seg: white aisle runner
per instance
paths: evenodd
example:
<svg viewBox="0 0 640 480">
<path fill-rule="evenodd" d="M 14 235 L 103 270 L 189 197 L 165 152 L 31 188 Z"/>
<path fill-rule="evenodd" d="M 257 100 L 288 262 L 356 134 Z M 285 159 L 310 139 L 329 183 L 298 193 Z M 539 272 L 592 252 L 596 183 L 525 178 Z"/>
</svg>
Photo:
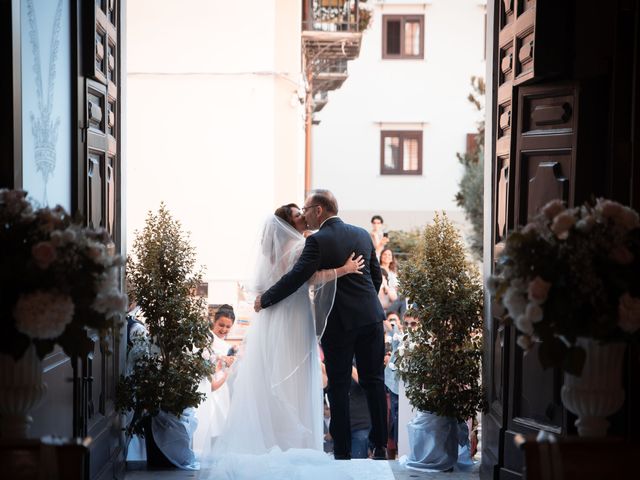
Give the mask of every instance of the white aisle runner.
<svg viewBox="0 0 640 480">
<path fill-rule="evenodd" d="M 198 478 L 202 480 L 348 480 L 395 480 L 389 462 L 366 459 L 355 459 L 348 461 L 338 461 L 323 452 L 291 449 L 286 452 L 274 451 L 264 455 L 240 455 L 234 454 L 225 456 L 207 471 L 203 471 Z"/>
<path fill-rule="evenodd" d="M 333 461 L 338 467 L 340 472 L 353 479 L 374 480 L 394 480 L 394 476 L 392 470 L 388 461 L 378 461 L 367 459 L 353 459 L 349 461 Z"/>
</svg>

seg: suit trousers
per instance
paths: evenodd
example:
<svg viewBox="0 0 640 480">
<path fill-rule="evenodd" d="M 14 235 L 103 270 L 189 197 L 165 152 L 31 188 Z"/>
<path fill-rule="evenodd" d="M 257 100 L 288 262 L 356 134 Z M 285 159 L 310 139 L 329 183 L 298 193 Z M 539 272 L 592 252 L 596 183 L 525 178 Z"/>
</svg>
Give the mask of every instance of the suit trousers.
<svg viewBox="0 0 640 480">
<path fill-rule="evenodd" d="M 328 380 L 328 394 L 331 415 L 330 432 L 334 442 L 334 454 L 339 455 L 351 455 L 351 437 L 349 403 L 349 393 L 351 381 L 352 362 L 355 355 L 360 386 L 365 390 L 371 418 L 371 429 L 369 438 L 373 447 L 387 447 L 387 414 L 384 378 L 384 331 L 382 321 L 347 331 L 335 331 L 325 332 L 321 342 L 325 358 L 325 364 Z"/>
</svg>

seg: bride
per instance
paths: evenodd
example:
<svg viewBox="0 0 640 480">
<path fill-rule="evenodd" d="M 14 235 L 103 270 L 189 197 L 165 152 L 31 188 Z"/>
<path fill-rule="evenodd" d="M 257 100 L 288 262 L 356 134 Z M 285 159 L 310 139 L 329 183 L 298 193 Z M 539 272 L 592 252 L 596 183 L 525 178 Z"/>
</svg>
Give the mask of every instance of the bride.
<svg viewBox="0 0 640 480">
<path fill-rule="evenodd" d="M 348 274 L 361 274 L 363 259 L 354 255 L 340 268 L 318 272 L 298 291 L 272 308 L 262 310 L 254 317 L 245 341 L 245 350 L 232 385 L 233 390 L 228 417 L 220 435 L 205 459 L 215 462 L 211 478 L 235 478 L 269 478 L 265 469 L 269 464 L 273 478 L 280 478 L 284 468 L 291 479 L 291 461 L 308 464 L 313 459 L 322 463 L 329 459 L 323 452 L 323 403 L 321 373 L 317 339 L 322 333 L 334 300 L 337 277 Z M 265 223 L 260 238 L 260 245 L 252 289 L 257 293 L 263 292 L 292 268 L 304 247 L 306 222 L 299 209 L 294 203 L 279 208 Z"/>
</svg>

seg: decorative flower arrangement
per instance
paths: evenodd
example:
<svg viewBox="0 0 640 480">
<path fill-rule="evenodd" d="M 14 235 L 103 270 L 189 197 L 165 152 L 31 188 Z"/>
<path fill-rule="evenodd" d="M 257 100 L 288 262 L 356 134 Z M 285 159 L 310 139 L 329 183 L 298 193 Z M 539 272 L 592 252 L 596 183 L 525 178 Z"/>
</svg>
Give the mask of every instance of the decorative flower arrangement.
<svg viewBox="0 0 640 480">
<path fill-rule="evenodd" d="M 568 209 L 558 200 L 548 203 L 536 217 L 523 228 L 510 234 L 499 258 L 495 276 L 490 278 L 488 289 L 506 309 L 509 318 L 521 333 L 516 342 L 524 349 L 529 350 L 539 343 L 538 354 L 543 367 L 557 366 L 574 375 L 580 375 L 585 361 L 585 350 L 575 344 L 578 337 L 588 337 L 605 343 L 640 339 L 640 220 L 637 212 L 610 200 L 598 199 L 595 204 Z"/>
<path fill-rule="evenodd" d="M 112 253 L 113 243 L 104 229 L 87 228 L 69 216 L 62 207 L 33 209 L 24 191 L 0 189 L 0 352 L 10 354 L 16 359 L 20 358 L 32 343 L 41 359 L 58 343 L 69 356 L 84 356 L 93 351 L 93 343 L 88 334 L 89 329 L 98 331 L 102 339 L 114 328 L 116 318 L 126 310 L 126 297 L 118 288 L 117 272 L 124 259 Z"/>
</svg>

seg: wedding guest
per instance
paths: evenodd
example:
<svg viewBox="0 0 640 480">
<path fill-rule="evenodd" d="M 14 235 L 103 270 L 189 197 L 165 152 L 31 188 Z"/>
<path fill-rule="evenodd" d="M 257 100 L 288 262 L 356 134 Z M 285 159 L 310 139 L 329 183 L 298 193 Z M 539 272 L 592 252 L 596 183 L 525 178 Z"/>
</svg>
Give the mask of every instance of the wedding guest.
<svg viewBox="0 0 640 480">
<path fill-rule="evenodd" d="M 398 296 L 396 289 L 390 286 L 388 280 L 389 276 L 386 270 L 381 269 L 382 277 L 382 281 L 378 295 L 381 304 L 386 313 L 388 312 L 393 304 L 397 300 Z"/>
<path fill-rule="evenodd" d="M 380 260 L 380 255 L 386 245 L 389 241 L 387 234 L 383 230 L 383 218 L 379 215 L 374 215 L 371 220 L 372 229 L 370 233 L 374 247 L 375 247 L 376 255 Z"/>
<path fill-rule="evenodd" d="M 403 335 L 398 316 L 395 312 L 389 312 L 386 320 L 392 328 L 391 335 L 391 350 L 389 360 L 385 365 L 384 375 L 385 377 L 385 385 L 389 400 L 388 429 L 389 434 L 388 443 L 388 459 L 394 459 L 397 453 L 398 431 L 399 393 L 399 380 L 395 363 L 397 360 L 397 351 L 402 342 Z"/>
<path fill-rule="evenodd" d="M 354 364 L 352 368 L 351 384 L 349 394 L 350 421 L 351 423 L 351 458 L 368 458 L 369 448 L 369 434 L 371 427 L 371 420 L 366 397 L 366 393 L 359 383 L 357 370 Z"/>
<path fill-rule="evenodd" d="M 385 342 L 391 344 L 392 340 L 395 335 L 403 333 L 402 324 L 397 313 L 393 311 L 387 311 L 386 318 L 383 322 L 385 333 Z"/>
<path fill-rule="evenodd" d="M 386 311 L 392 311 L 397 312 L 402 319 L 406 310 L 406 299 L 398 294 L 397 293 L 399 286 L 399 282 L 397 272 L 397 263 L 392 250 L 388 248 L 384 248 L 380 255 L 380 263 L 381 269 L 387 272 L 388 276 L 388 287 L 396 292 L 396 299 L 392 301 L 388 308 L 385 308 Z"/>
<path fill-rule="evenodd" d="M 198 390 L 207 395 L 206 400 L 197 409 L 196 416 L 199 426 L 194 436 L 194 450 L 201 453 L 207 450 L 215 441 L 220 434 L 230 406 L 230 392 L 226 382 L 229 374 L 229 370 L 235 360 L 236 349 L 229 343 L 225 339 L 235 321 L 235 314 L 232 306 L 226 304 L 219 307 L 215 314 L 211 327 L 212 335 L 211 353 L 210 360 L 215 363 L 215 372 L 209 378 L 202 381 Z"/>
<path fill-rule="evenodd" d="M 409 315 L 405 315 L 403 322 L 402 321 L 403 325 L 405 331 L 410 330 L 408 329 L 414 330 L 418 327 L 420 323 L 418 319 L 415 317 Z"/>
</svg>

